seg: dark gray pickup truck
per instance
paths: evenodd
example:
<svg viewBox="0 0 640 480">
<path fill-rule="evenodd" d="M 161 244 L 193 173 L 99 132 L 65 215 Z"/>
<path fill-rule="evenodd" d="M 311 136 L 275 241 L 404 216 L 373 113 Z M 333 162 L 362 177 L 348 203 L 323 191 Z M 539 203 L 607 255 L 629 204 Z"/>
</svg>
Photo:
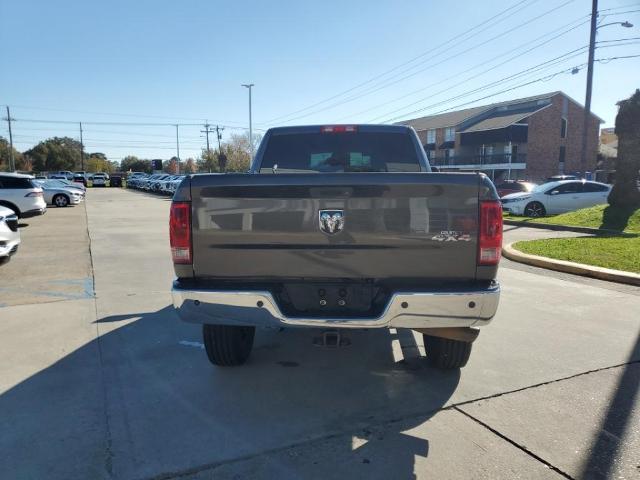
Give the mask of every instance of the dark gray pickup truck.
<svg viewBox="0 0 640 480">
<path fill-rule="evenodd" d="M 423 333 L 427 359 L 440 368 L 460 368 L 466 364 L 479 327 L 488 324 L 498 309 L 499 285 L 495 282 L 502 243 L 502 210 L 495 188 L 486 175 L 475 173 L 433 173 L 416 133 L 410 127 L 381 125 L 337 125 L 273 128 L 265 134 L 248 174 L 198 174 L 185 178 L 174 195 L 170 215 L 170 242 L 176 277 L 172 290 L 174 306 L 182 320 L 203 324 L 204 345 L 211 363 L 222 366 L 241 365 L 250 356 L 256 327 L 305 327 L 322 329 L 326 345 L 340 345 L 342 328 L 409 328 Z"/>
</svg>

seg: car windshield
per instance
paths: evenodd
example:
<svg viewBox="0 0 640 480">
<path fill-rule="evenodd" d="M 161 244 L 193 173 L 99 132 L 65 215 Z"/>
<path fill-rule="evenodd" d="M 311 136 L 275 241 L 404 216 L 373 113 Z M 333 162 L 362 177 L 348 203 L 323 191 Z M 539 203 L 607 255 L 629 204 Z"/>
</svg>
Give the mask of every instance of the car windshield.
<svg viewBox="0 0 640 480">
<path fill-rule="evenodd" d="M 313 172 L 322 173 L 357 172 L 420 172 L 420 164 L 416 150 L 410 136 L 406 133 L 368 132 L 318 133 L 274 134 L 268 141 L 266 150 L 261 165 L 261 173 L 279 172 Z"/>
</svg>

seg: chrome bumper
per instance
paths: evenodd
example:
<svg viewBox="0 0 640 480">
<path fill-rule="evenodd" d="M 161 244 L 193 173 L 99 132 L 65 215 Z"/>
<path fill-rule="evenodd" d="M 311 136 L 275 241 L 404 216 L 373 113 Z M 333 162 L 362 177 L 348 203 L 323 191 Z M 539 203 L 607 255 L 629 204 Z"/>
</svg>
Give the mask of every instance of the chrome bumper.
<svg viewBox="0 0 640 480">
<path fill-rule="evenodd" d="M 286 326 L 336 328 L 425 328 L 481 326 L 489 323 L 496 312 L 499 300 L 500 289 L 497 283 L 490 288 L 436 292 L 400 292 L 393 294 L 382 314 L 374 318 L 320 318 L 288 317 L 282 313 L 270 292 L 266 291 L 218 291 L 181 288 L 175 284 L 172 290 L 174 308 L 182 320 L 193 323 L 278 327 Z"/>
</svg>

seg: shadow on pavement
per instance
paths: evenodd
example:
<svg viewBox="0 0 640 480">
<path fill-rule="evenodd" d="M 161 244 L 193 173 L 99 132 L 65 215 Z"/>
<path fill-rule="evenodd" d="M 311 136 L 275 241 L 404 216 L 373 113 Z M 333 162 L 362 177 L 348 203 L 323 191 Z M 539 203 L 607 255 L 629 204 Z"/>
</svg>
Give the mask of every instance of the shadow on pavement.
<svg viewBox="0 0 640 480">
<path fill-rule="evenodd" d="M 169 306 L 154 312 L 107 316 L 96 320 L 102 335 L 0 395 L 0 463 L 7 478 L 143 478 L 202 471 L 236 460 L 326 438 L 336 439 L 339 452 L 353 452 L 353 462 L 362 463 L 373 443 L 355 446 L 351 436 L 368 438 L 372 429 L 383 429 L 386 438 L 395 438 L 393 462 L 375 467 L 376 478 L 414 478 L 414 456 L 428 456 L 429 441 L 402 433 L 442 409 L 458 385 L 460 371 L 444 372 L 428 367 L 412 337 L 406 331 L 397 332 L 364 330 L 350 332 L 350 347 L 331 349 L 312 346 L 319 330 L 262 330 L 257 332 L 254 350 L 246 366 L 226 369 L 210 366 L 202 346 L 199 326 L 180 323 Z M 288 478 L 300 478 L 306 474 L 289 465 L 276 465 L 286 470 Z M 394 358 L 392 343 L 404 345 L 405 359 Z"/>
<path fill-rule="evenodd" d="M 635 406 L 640 388 L 640 370 L 636 368 L 638 361 L 634 361 L 640 354 L 640 333 L 639 333 L 634 347 L 629 356 L 629 362 L 625 366 L 603 420 L 592 443 L 589 456 L 583 467 L 580 478 L 599 478 L 603 479 L 612 478 L 617 455 L 623 446 L 625 435 L 629 428 L 637 428 L 637 425 L 630 425 L 631 413 Z"/>
</svg>

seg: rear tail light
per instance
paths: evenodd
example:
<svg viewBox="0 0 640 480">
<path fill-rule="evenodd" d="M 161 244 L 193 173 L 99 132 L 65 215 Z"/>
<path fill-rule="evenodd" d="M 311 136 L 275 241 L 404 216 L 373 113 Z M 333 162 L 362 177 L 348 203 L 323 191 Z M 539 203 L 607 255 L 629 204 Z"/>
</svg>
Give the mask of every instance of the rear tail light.
<svg viewBox="0 0 640 480">
<path fill-rule="evenodd" d="M 25 195 L 25 197 L 43 197 L 43 192 L 41 191 L 34 191 L 36 192 L 31 192 Z"/>
<path fill-rule="evenodd" d="M 330 126 L 321 126 L 321 133 L 353 133 L 357 132 L 357 127 L 354 125 L 334 125 Z"/>
<path fill-rule="evenodd" d="M 502 210 L 500 201 L 480 201 L 480 208 L 479 238 L 478 257 L 477 261 L 478 265 L 497 265 L 500 259 L 501 253 L 503 230 Z"/>
<path fill-rule="evenodd" d="M 191 223 L 191 204 L 188 202 L 175 202 L 171 204 L 169 225 L 170 241 L 173 263 L 176 264 L 192 264 Z"/>
</svg>

